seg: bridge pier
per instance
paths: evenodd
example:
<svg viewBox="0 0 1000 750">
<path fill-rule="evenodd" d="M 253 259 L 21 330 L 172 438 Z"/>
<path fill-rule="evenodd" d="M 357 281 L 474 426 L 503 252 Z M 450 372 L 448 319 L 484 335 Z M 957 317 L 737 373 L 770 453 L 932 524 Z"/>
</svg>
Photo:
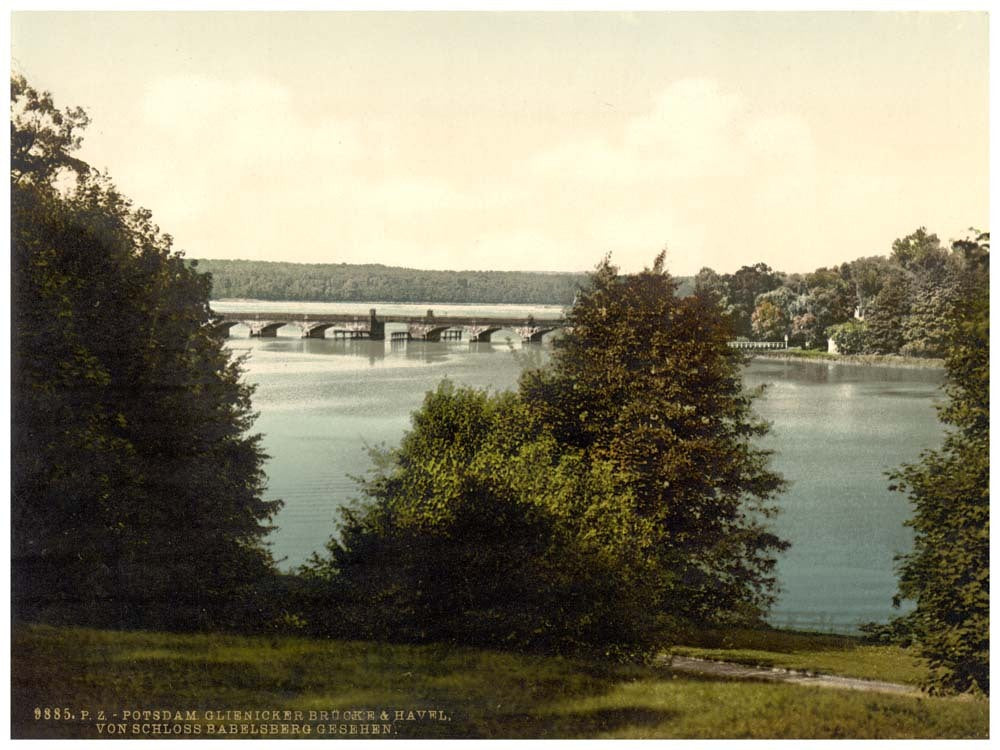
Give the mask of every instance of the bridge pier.
<svg viewBox="0 0 1000 750">
<path fill-rule="evenodd" d="M 373 340 L 385 340 L 385 322 L 381 321 L 376 318 L 376 312 L 375 308 L 370 308 L 368 337 Z"/>
<path fill-rule="evenodd" d="M 441 340 L 442 334 L 451 326 L 431 323 L 419 323 L 408 325 L 409 340 L 419 340 L 436 342 Z"/>
<path fill-rule="evenodd" d="M 367 337 L 367 331 L 360 329 L 333 329 L 333 339 L 341 339 L 350 340 L 363 339 Z"/>
</svg>

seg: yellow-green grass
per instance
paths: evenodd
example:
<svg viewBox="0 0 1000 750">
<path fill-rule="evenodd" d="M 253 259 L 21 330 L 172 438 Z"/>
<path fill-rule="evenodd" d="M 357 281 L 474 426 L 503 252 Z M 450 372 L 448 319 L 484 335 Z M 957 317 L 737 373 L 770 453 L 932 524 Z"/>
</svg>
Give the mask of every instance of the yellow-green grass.
<svg viewBox="0 0 1000 750">
<path fill-rule="evenodd" d="M 944 360 L 937 358 L 930 358 L 910 357 L 899 355 L 858 354 L 853 355 L 833 353 L 827 351 L 789 348 L 782 350 L 768 350 L 754 351 L 752 356 L 780 360 L 796 359 L 826 361 L 836 363 L 872 366 L 918 368 L 943 368 Z"/>
<path fill-rule="evenodd" d="M 709 631 L 684 638 L 684 644 L 671 647 L 670 652 L 678 655 L 755 665 L 793 669 L 822 674 L 833 674 L 914 685 L 919 685 L 926 674 L 926 666 L 912 650 L 894 646 L 868 645 L 859 639 L 847 636 L 800 633 L 771 629 L 735 629 L 723 631 Z"/>
<path fill-rule="evenodd" d="M 95 711 L 105 710 L 108 723 L 123 724 L 127 738 L 136 726 L 197 724 L 207 733 L 206 710 L 301 710 L 316 737 L 317 722 L 308 722 L 308 711 L 360 709 L 385 712 L 396 737 L 567 738 L 985 737 L 988 733 L 988 701 L 860 693 L 787 684 L 731 681 L 674 674 L 665 669 L 444 646 L 408 646 L 284 637 L 276 638 L 104 631 L 17 625 L 12 634 L 12 732 L 14 737 L 97 737 Z M 196 721 L 121 720 L 124 710 L 197 711 Z M 68 721 L 34 721 L 34 708 L 68 707 L 74 718 Z M 443 710 L 449 720 L 395 720 L 395 711 Z M 91 711 L 91 720 L 80 721 L 82 710 Z M 332 722 L 346 728 L 358 722 Z"/>
</svg>

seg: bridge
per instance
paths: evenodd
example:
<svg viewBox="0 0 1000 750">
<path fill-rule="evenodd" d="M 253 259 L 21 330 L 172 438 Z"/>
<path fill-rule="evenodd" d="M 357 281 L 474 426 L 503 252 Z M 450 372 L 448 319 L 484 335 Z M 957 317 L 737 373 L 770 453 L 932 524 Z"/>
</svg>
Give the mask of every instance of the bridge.
<svg viewBox="0 0 1000 750">
<path fill-rule="evenodd" d="M 250 337 L 276 337 L 279 329 L 286 326 L 293 326 L 299 330 L 301 338 L 326 338 L 328 333 L 332 338 L 385 340 L 387 323 L 402 324 L 406 328 L 390 332 L 391 341 L 410 340 L 427 341 L 460 340 L 467 336 L 470 341 L 487 342 L 493 334 L 501 329 L 513 330 L 525 342 L 540 342 L 545 334 L 564 327 L 566 323 L 560 319 L 537 320 L 532 317 L 436 316 L 429 309 L 424 317 L 397 315 L 378 316 L 373 307 L 367 316 L 354 314 L 332 313 L 308 314 L 304 313 L 248 312 L 231 312 L 217 314 L 210 324 L 214 330 L 227 338 L 231 328 L 241 324 L 248 327 Z"/>
</svg>

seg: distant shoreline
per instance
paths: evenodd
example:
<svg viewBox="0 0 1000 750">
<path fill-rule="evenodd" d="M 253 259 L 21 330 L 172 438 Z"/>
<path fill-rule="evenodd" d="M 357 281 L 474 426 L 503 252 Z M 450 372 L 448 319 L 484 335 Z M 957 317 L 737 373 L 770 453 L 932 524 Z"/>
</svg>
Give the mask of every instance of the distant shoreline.
<svg viewBox="0 0 1000 750">
<path fill-rule="evenodd" d="M 943 359 L 931 358 L 917 358 L 898 355 L 849 355 L 807 350 L 780 350 L 756 352 L 752 355 L 754 359 L 760 358 L 791 362 L 808 362 L 862 366 L 917 369 L 944 369 L 945 364 Z"/>
</svg>

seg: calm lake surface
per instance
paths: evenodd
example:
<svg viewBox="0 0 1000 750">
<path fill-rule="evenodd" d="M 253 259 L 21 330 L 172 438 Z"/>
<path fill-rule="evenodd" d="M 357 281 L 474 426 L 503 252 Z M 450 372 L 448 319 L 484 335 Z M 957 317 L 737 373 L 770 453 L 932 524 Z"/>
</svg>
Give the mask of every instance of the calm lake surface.
<svg viewBox="0 0 1000 750">
<path fill-rule="evenodd" d="M 941 370 L 880 368 L 809 362 L 781 362 L 757 359 L 744 371 L 747 386 L 769 384 L 764 397 L 757 401 L 757 412 L 774 424 L 763 445 L 775 451 L 773 464 L 792 484 L 779 501 L 782 511 L 772 524 L 778 534 L 793 544 L 778 562 L 781 595 L 770 617 L 774 625 L 851 633 L 861 621 L 884 621 L 895 613 L 890 602 L 895 591 L 894 556 L 910 549 L 913 535 L 902 524 L 911 513 L 906 497 L 887 490 L 886 471 L 919 458 L 920 450 L 940 446 L 942 435 L 933 405 L 941 400 Z M 514 332 L 499 330 L 489 344 L 300 339 L 297 327 L 285 326 L 274 339 L 249 339 L 246 327 L 236 326 L 227 345 L 237 353 L 247 353 L 247 379 L 258 386 L 253 400 L 268 459 L 269 497 L 285 500 L 270 541 L 283 568 L 295 567 L 321 548 L 335 530 L 338 508 L 359 496 L 352 476 L 363 475 L 370 465 L 366 445 L 397 444 L 425 393 L 446 378 L 463 385 L 500 390 L 514 387 L 523 367 L 542 365 L 551 349 L 546 345 L 522 345 Z M 297 303 L 213 301 L 216 311 L 366 312 L 373 305 L 380 313 L 423 315 L 429 307 L 439 314 L 559 316 L 558 307 Z"/>
</svg>

